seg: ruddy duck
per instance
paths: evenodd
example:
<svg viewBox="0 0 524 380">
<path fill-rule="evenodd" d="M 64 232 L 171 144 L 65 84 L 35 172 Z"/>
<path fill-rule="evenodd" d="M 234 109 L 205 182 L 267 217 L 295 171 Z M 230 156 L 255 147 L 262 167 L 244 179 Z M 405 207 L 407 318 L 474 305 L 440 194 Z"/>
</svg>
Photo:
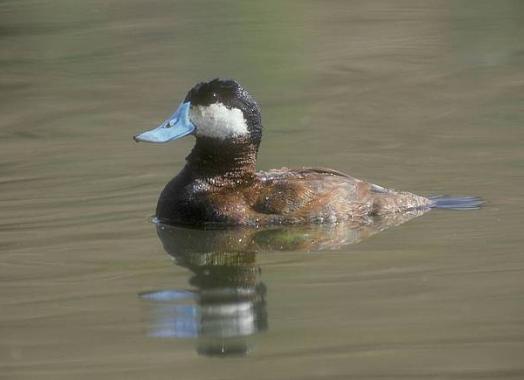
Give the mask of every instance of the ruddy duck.
<svg viewBox="0 0 524 380">
<path fill-rule="evenodd" d="M 189 135 L 196 136 L 196 143 L 182 171 L 166 185 L 159 198 L 156 211 L 157 220 L 169 224 L 238 226 L 243 225 L 256 226 L 280 224 L 292 224 L 358 222 L 366 223 L 374 216 L 428 210 L 433 207 L 477 208 L 481 202 L 475 197 L 432 199 L 407 192 L 399 192 L 360 180 L 335 170 L 322 168 L 279 169 L 256 172 L 256 158 L 262 135 L 262 127 L 260 111 L 256 102 L 236 81 L 216 79 L 206 83 L 199 83 L 190 90 L 176 112 L 157 128 L 134 136 L 136 142 L 164 143 Z"/>
</svg>

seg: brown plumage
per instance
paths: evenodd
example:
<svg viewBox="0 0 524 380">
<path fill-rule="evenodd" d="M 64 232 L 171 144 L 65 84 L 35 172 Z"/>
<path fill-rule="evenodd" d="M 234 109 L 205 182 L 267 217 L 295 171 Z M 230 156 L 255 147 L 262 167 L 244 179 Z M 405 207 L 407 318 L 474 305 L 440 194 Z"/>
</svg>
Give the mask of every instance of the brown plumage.
<svg viewBox="0 0 524 380">
<path fill-rule="evenodd" d="M 310 168 L 292 169 L 284 168 L 267 171 L 255 172 L 256 154 L 256 146 L 239 140 L 222 144 L 212 141 L 199 139 L 194 149 L 187 159 L 187 164 L 179 175 L 168 184 L 160 196 L 157 208 L 157 216 L 160 221 L 167 223 L 199 225 L 253 225 L 331 223 L 354 221 L 366 224 L 371 216 L 405 212 L 416 209 L 425 209 L 430 207 L 431 203 L 429 199 L 406 192 L 395 192 L 352 177 L 336 170 L 320 168 Z"/>
</svg>

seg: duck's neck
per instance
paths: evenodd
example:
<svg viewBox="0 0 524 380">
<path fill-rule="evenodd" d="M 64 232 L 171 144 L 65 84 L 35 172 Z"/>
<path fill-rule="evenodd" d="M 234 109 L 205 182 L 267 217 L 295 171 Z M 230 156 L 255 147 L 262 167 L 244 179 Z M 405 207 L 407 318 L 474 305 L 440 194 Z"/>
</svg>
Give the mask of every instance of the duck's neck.
<svg viewBox="0 0 524 380">
<path fill-rule="evenodd" d="M 226 186 L 230 184 L 238 184 L 251 181 L 253 179 L 256 169 L 256 160 L 258 147 L 252 143 L 240 140 L 232 142 L 220 142 L 214 139 L 204 138 L 197 138 L 196 143 L 193 149 L 186 159 L 187 162 L 186 167 L 194 178 L 208 180 L 212 183 L 218 186 Z"/>
</svg>

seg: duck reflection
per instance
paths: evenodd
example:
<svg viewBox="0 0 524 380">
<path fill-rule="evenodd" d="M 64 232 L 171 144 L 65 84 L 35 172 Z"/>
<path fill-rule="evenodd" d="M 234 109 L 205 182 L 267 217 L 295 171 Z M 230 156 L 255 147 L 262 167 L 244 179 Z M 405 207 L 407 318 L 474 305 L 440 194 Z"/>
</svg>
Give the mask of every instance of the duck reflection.
<svg viewBox="0 0 524 380">
<path fill-rule="evenodd" d="M 149 335 L 167 338 L 196 338 L 198 354 L 213 356 L 246 355 L 250 350 L 251 346 L 249 337 L 268 329 L 268 317 L 266 307 L 266 287 L 261 280 L 261 271 L 256 262 L 256 253 L 282 251 L 316 251 L 338 249 L 344 246 L 361 241 L 389 227 L 401 224 L 423 213 L 418 211 L 408 214 L 391 216 L 387 218 L 373 219 L 364 224 L 350 224 L 274 227 L 270 228 L 196 229 L 156 224 L 156 230 L 165 250 L 179 265 L 189 269 L 193 274 L 189 282 L 194 291 L 172 289 L 147 292 L 139 296 L 149 301 L 152 311 Z"/>
</svg>

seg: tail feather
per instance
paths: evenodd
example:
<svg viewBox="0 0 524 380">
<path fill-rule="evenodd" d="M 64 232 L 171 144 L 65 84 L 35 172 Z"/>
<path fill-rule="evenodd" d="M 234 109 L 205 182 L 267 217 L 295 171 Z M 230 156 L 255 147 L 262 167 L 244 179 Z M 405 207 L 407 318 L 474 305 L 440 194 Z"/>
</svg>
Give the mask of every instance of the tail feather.
<svg viewBox="0 0 524 380">
<path fill-rule="evenodd" d="M 434 208 L 451 209 L 460 210 L 464 210 L 479 209 L 484 202 L 481 198 L 473 196 L 450 196 L 439 195 L 427 197 L 432 201 L 431 207 Z"/>
</svg>

